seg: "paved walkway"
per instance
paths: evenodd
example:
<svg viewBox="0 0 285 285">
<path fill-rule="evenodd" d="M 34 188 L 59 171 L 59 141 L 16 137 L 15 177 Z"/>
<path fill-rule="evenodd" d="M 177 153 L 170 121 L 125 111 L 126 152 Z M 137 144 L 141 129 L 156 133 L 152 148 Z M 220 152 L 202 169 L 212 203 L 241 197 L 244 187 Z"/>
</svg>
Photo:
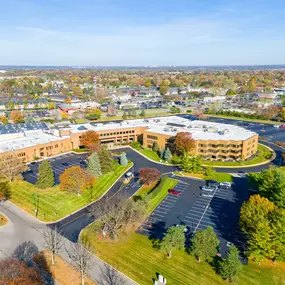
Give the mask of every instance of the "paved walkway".
<svg viewBox="0 0 285 285">
<path fill-rule="evenodd" d="M 26 242 L 31 242 L 35 244 L 39 251 L 44 249 L 43 245 L 44 241 L 43 233 L 47 226 L 9 202 L 0 202 L 0 212 L 4 214 L 8 218 L 9 222 L 6 226 L 0 229 L 0 260 L 13 255 L 14 250 L 22 244 Z M 114 284 L 112 285 L 119 284 L 132 285 L 136 283 L 104 262 L 93 255 L 91 262 L 92 266 L 88 274 L 97 284 L 103 285 Z M 64 239 L 64 247 L 68 249 L 71 246 L 72 242 L 65 238 Z M 60 254 L 65 260 L 69 262 L 68 255 L 64 249 Z"/>
</svg>

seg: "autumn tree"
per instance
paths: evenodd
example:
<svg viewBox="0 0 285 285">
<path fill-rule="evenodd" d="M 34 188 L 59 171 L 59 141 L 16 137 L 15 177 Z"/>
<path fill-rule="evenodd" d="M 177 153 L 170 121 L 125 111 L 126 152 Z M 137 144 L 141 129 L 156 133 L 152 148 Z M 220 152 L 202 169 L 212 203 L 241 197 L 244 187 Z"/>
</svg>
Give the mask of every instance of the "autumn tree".
<svg viewBox="0 0 285 285">
<path fill-rule="evenodd" d="M 8 124 L 8 118 L 5 116 L 0 116 L 0 122 L 4 125 Z"/>
<path fill-rule="evenodd" d="M 88 146 L 92 144 L 98 144 L 99 142 L 99 134 L 98 134 L 94 131 L 90 130 L 83 133 L 82 134 L 80 140 L 80 145 L 84 146 L 87 150 L 88 148 Z"/>
<path fill-rule="evenodd" d="M 195 142 L 190 132 L 180 132 L 176 134 L 175 139 L 175 147 L 178 152 L 184 154 L 185 156 L 194 149 L 195 145 Z"/>
<path fill-rule="evenodd" d="M 197 258 L 198 262 L 200 262 L 204 260 L 208 261 L 212 259 L 217 253 L 218 252 L 219 240 L 216 235 L 212 227 L 208 226 L 206 229 L 200 230 L 196 232 L 191 240 L 192 244 L 192 246 L 191 250 L 193 255 Z"/>
<path fill-rule="evenodd" d="M 43 278 L 42 278 L 40 273 L 37 268 L 33 266 L 29 267 L 26 263 L 12 258 L 7 258 L 7 259 L 0 261 L 0 284 L 7 285 L 28 285 L 26 284 L 33 285 L 44 285 L 45 283 Z"/>
<path fill-rule="evenodd" d="M 87 170 L 83 169 L 79 166 L 73 166 L 69 168 L 68 168 L 61 174 L 59 178 L 60 180 L 60 189 L 63 190 L 70 192 L 77 193 L 77 195 L 81 195 L 79 194 L 88 187 L 92 187 L 95 183 L 96 180 L 94 176 L 90 174 Z"/>
<path fill-rule="evenodd" d="M 159 171 L 155 168 L 143 168 L 139 170 L 140 179 L 142 183 L 149 185 L 154 182 L 159 180 L 161 176 L 161 172 Z"/>
<path fill-rule="evenodd" d="M 54 177 L 54 173 L 49 160 L 46 159 L 40 163 L 39 168 L 36 186 L 39 188 L 44 189 L 54 186 L 55 181 Z"/>
<path fill-rule="evenodd" d="M 161 250 L 163 250 L 166 254 L 168 258 L 171 258 L 172 256 L 172 251 L 175 249 L 183 250 L 184 248 L 185 240 L 185 236 L 184 229 L 185 231 L 185 226 L 173 226 L 169 228 L 168 228 L 167 232 L 163 238 L 160 244 Z"/>
<path fill-rule="evenodd" d="M 24 119 L 21 112 L 17 110 L 13 110 L 10 115 L 10 119 L 14 122 L 12 123 L 23 123 L 24 121 Z"/>
<path fill-rule="evenodd" d="M 27 170 L 27 167 L 17 155 L 16 153 L 12 152 L 6 152 L 0 155 L 0 176 L 7 179 L 11 182 L 14 178 L 23 172 Z"/>
<path fill-rule="evenodd" d="M 193 116 L 196 117 L 200 120 L 206 120 L 207 118 L 207 117 L 204 113 L 204 112 L 200 110 L 197 110 L 193 112 Z"/>
<path fill-rule="evenodd" d="M 64 99 L 64 103 L 69 104 L 73 103 L 72 102 L 72 101 L 71 97 L 67 97 Z"/>
</svg>

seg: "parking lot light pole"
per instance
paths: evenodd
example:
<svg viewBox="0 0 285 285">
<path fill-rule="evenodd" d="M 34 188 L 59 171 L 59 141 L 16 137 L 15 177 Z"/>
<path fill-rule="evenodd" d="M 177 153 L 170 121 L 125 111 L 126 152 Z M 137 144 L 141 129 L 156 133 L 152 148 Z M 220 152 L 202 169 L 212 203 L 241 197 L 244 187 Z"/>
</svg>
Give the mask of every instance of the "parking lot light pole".
<svg viewBox="0 0 285 285">
<path fill-rule="evenodd" d="M 34 193 L 33 192 L 32 196 L 34 199 L 34 203 L 35 213 L 36 211 L 36 198 Z"/>
</svg>

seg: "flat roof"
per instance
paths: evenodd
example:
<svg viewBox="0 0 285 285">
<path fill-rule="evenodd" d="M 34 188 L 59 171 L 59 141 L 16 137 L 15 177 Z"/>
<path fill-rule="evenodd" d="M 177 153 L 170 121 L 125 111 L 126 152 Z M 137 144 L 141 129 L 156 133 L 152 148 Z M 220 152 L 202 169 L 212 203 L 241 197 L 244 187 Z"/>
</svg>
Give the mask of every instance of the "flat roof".
<svg viewBox="0 0 285 285">
<path fill-rule="evenodd" d="M 245 140 L 258 134 L 238 126 L 228 124 L 216 123 L 205 121 L 192 121 L 188 119 L 176 116 L 169 116 L 167 117 L 163 117 L 147 119 L 125 120 L 120 122 L 100 123 L 74 125 L 70 125 L 71 131 L 72 133 L 83 132 L 87 130 L 101 131 L 116 130 L 128 128 L 143 127 L 148 127 L 147 132 L 150 132 L 174 136 L 179 132 L 190 132 L 195 140 L 232 140 L 234 141 Z"/>
<path fill-rule="evenodd" d="M 35 146 L 35 145 L 44 144 L 55 141 L 60 141 L 65 139 L 69 137 L 67 136 L 60 137 L 50 134 L 43 132 L 45 131 L 40 130 L 32 130 L 28 131 L 24 131 L 24 137 L 11 139 L 7 140 L 4 140 L 0 142 L 0 152 L 14 151 L 15 150 L 22 149 Z"/>
</svg>

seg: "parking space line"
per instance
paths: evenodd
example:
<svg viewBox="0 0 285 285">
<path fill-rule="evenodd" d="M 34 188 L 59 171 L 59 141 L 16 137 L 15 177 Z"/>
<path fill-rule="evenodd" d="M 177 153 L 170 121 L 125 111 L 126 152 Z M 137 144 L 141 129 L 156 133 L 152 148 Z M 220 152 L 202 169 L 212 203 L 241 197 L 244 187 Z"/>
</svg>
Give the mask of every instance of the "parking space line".
<svg viewBox="0 0 285 285">
<path fill-rule="evenodd" d="M 156 216 L 163 217 L 165 216 L 157 213 L 153 213 L 152 216 L 155 215 Z"/>
<path fill-rule="evenodd" d="M 166 203 L 167 204 L 173 205 L 177 204 L 169 201 L 163 200 L 161 203 L 161 204 Z"/>
<path fill-rule="evenodd" d="M 159 212 L 160 214 L 160 212 L 164 214 L 165 214 L 169 213 L 164 211 L 157 209 L 153 212 L 156 213 L 154 212 Z"/>
</svg>

